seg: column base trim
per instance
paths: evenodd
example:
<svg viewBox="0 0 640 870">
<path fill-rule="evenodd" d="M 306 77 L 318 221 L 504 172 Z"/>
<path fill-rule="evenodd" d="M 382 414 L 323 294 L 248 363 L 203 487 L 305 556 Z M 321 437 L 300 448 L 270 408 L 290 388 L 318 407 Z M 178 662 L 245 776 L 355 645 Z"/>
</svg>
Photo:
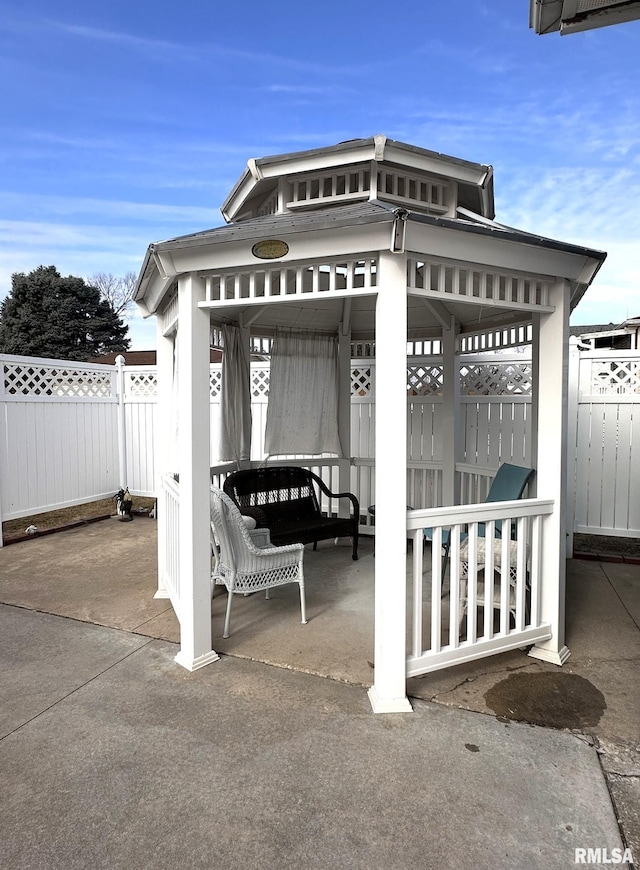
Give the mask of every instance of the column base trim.
<svg viewBox="0 0 640 870">
<path fill-rule="evenodd" d="M 528 653 L 529 656 L 534 658 L 561 666 L 567 661 L 571 654 L 570 649 L 566 646 L 564 646 L 558 651 L 553 650 L 542 647 L 533 646 Z"/>
<path fill-rule="evenodd" d="M 374 685 L 368 691 L 368 696 L 374 713 L 404 713 L 413 712 L 413 707 L 406 696 L 389 699 L 381 699 Z"/>
<path fill-rule="evenodd" d="M 194 659 L 188 656 L 181 651 L 175 656 L 174 660 L 175 662 L 189 671 L 194 671 L 203 667 L 220 659 L 220 657 L 213 649 L 210 652 L 202 655 Z"/>
</svg>

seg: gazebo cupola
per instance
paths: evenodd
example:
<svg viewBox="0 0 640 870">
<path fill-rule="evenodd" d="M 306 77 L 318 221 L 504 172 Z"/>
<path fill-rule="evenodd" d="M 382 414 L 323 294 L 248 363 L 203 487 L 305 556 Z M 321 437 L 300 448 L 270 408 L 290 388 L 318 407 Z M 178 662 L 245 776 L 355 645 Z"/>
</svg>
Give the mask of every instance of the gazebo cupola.
<svg viewBox="0 0 640 870">
<path fill-rule="evenodd" d="M 159 502 L 159 594 L 169 595 L 181 624 L 180 664 L 192 670 L 213 661 L 210 597 L 210 483 L 237 467 L 272 461 L 325 466 L 342 492 L 355 489 L 366 464 L 371 486 L 359 496 L 364 507 L 375 503 L 375 563 L 375 672 L 370 697 L 374 711 L 407 711 L 406 677 L 520 647 L 531 647 L 531 655 L 562 665 L 569 653 L 564 644 L 566 376 L 569 314 L 591 283 L 606 254 L 505 226 L 494 221 L 493 168 L 377 136 L 312 150 L 251 160 L 221 208 L 227 225 L 149 245 L 138 281 L 135 299 L 145 313 L 158 316 L 159 423 L 156 450 Z M 497 467 L 480 467 L 481 441 L 506 442 L 510 435 L 478 426 L 466 441 L 459 366 L 461 353 L 496 347 L 495 337 L 525 331 L 532 339 L 533 392 L 529 417 L 531 465 L 535 470 L 534 498 L 487 507 L 482 501 Z M 284 411 L 281 396 L 300 390 L 301 378 L 279 391 L 274 383 L 275 359 L 294 374 L 302 368 L 284 352 L 272 356 L 266 436 L 252 425 L 249 409 L 249 349 L 252 338 L 301 343 L 323 339 L 333 353 L 331 376 L 318 377 L 311 352 L 306 353 L 317 392 L 337 391 L 320 427 L 298 425 L 300 402 Z M 514 628 L 508 621 L 509 588 L 504 586 L 501 630 L 495 633 L 487 614 L 483 632 L 475 622 L 476 580 L 462 584 L 460 553 L 467 536 L 472 569 L 477 563 L 482 530 L 513 527 L 518 536 L 484 550 L 488 561 L 506 563 L 515 547 Z M 375 417 L 364 458 L 351 434 L 351 341 L 375 345 Z M 441 372 L 432 419 L 407 410 L 407 341 L 438 340 Z M 224 365 L 236 373 L 223 389 L 225 445 L 217 455 L 211 451 L 209 342 L 212 329 L 225 333 Z M 440 544 L 450 539 L 449 606 L 441 603 Z M 426 527 L 435 534 L 429 593 L 422 564 L 422 532 Z M 331 423 L 331 446 L 300 447 L 299 434 L 322 431 Z M 414 538 L 411 599 L 407 598 L 407 536 Z M 467 636 L 462 640 L 454 622 L 468 601 Z M 409 477 L 418 468 L 422 485 L 409 499 Z M 427 596 L 430 609 L 430 632 L 422 620 Z M 442 641 L 445 608 L 450 615 L 447 641 Z M 280 431 L 268 431 L 272 419 Z"/>
<path fill-rule="evenodd" d="M 460 207 L 491 220 L 494 216 L 493 189 L 493 171 L 491 166 L 481 165 L 429 151 L 376 135 L 372 138 L 346 141 L 333 147 L 249 160 L 247 168 L 220 209 L 227 222 L 239 222 L 269 215 L 295 214 L 303 210 L 317 210 L 372 200 L 378 200 L 420 213 L 453 218 Z"/>
</svg>

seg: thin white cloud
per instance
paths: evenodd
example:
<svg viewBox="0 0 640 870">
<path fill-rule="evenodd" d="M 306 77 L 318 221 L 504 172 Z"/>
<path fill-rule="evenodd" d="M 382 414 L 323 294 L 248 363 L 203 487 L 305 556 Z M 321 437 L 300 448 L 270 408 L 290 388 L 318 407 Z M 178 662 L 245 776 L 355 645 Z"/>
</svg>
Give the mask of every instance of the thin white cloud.
<svg viewBox="0 0 640 870">
<path fill-rule="evenodd" d="M 332 75 L 358 74 L 375 68 L 375 64 L 345 65 L 332 65 L 322 61 L 301 60 L 295 57 L 279 55 L 209 42 L 192 45 L 140 36 L 121 31 L 109 30 L 54 20 L 48 20 L 48 24 L 80 39 L 109 43 L 150 55 L 159 61 L 175 62 L 177 56 L 200 62 L 210 67 L 216 57 L 281 67 L 312 72 L 323 76 Z"/>
<path fill-rule="evenodd" d="M 31 194 L 18 194 L 0 191 L 0 210 L 6 214 L 17 210 L 54 216 L 96 216 L 104 218 L 129 219 L 144 221 L 148 224 L 168 223 L 181 224 L 187 223 L 206 227 L 217 219 L 215 207 L 209 208 L 126 201 L 84 197 L 72 197 Z M 4 224 L 8 227 L 17 222 L 5 220 Z M 79 228 L 84 231 L 84 225 Z"/>
<path fill-rule="evenodd" d="M 85 40 L 106 42 L 129 47 L 138 50 L 158 52 L 165 52 L 188 51 L 187 47 L 179 43 L 164 40 L 152 39 L 135 35 L 120 31 L 114 31 L 77 24 L 72 24 L 56 20 L 45 20 L 45 24 Z M 172 56 L 173 61 L 176 56 Z"/>
</svg>

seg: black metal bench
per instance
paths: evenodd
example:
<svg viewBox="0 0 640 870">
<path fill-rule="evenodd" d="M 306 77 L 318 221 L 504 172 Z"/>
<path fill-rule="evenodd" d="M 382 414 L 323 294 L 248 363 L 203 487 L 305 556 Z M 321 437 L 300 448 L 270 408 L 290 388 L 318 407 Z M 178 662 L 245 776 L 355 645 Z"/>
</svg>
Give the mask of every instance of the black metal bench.
<svg viewBox="0 0 640 870">
<path fill-rule="evenodd" d="M 319 476 L 305 468 L 290 466 L 267 466 L 261 468 L 241 470 L 230 474 L 223 484 L 224 491 L 236 504 L 242 513 L 255 518 L 258 528 L 269 528 L 272 543 L 276 546 L 295 543 L 313 543 L 315 549 L 318 541 L 350 535 L 353 540 L 352 559 L 357 560 L 359 513 L 359 501 L 353 493 L 332 493 Z M 352 513 L 348 518 L 322 515 L 317 490 L 333 499 L 347 498 L 351 501 Z"/>
</svg>

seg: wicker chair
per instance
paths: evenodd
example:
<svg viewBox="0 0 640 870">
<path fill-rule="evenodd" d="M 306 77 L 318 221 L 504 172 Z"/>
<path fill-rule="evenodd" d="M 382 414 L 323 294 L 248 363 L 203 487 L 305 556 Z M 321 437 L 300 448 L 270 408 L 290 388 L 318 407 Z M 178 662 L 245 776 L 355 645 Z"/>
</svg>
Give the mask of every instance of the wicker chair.
<svg viewBox="0 0 640 870">
<path fill-rule="evenodd" d="M 510 614 L 515 621 L 516 610 L 518 575 L 517 569 L 518 555 L 518 541 L 494 538 L 493 554 L 491 563 L 487 565 L 487 542 L 485 537 L 478 537 L 476 541 L 476 578 L 469 578 L 470 570 L 469 539 L 464 540 L 460 548 L 460 599 L 462 606 L 460 617 L 460 631 L 468 608 L 468 585 L 469 579 L 476 584 L 476 606 L 483 608 L 489 606 L 499 611 L 502 605 L 502 574 L 506 572 L 508 580 L 508 588 L 505 601 Z M 524 596 L 526 621 L 529 621 L 529 585 L 528 578 L 530 551 L 529 543 L 523 543 L 525 563 Z M 505 551 L 507 559 L 503 568 L 503 559 Z M 483 580 L 478 579 L 482 572 Z"/>
<path fill-rule="evenodd" d="M 223 637 L 229 637 L 232 598 L 234 593 L 249 593 L 264 589 L 267 597 L 269 588 L 290 583 L 298 583 L 300 588 L 301 622 L 306 624 L 303 564 L 304 547 L 301 543 L 284 546 L 271 546 L 266 535 L 267 546 L 257 546 L 254 542 L 240 512 L 231 499 L 218 489 L 211 487 L 211 497 L 210 501 L 212 538 L 211 542 L 214 558 L 212 577 L 212 594 L 216 584 L 225 584 L 228 596 Z"/>
</svg>

